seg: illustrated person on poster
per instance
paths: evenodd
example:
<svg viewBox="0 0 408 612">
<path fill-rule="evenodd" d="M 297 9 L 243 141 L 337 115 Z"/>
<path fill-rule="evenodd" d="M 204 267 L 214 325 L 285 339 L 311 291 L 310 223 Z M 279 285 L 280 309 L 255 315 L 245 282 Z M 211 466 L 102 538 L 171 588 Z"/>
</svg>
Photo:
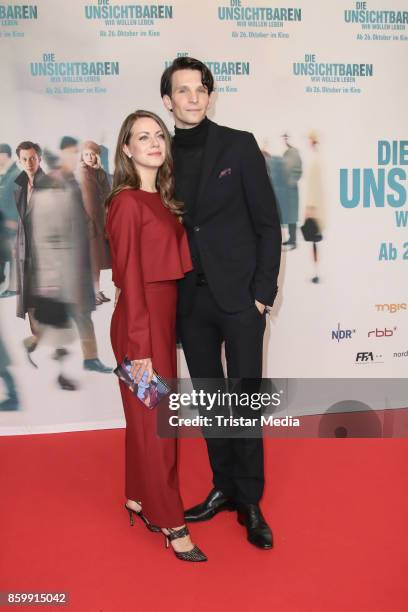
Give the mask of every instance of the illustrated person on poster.
<svg viewBox="0 0 408 612">
<path fill-rule="evenodd" d="M 59 168 L 52 173 L 53 177 L 60 181 L 68 193 L 73 213 L 72 214 L 75 224 L 72 230 L 72 238 L 76 253 L 76 261 L 75 272 L 76 276 L 75 293 L 72 297 L 73 304 L 70 314 L 78 329 L 83 356 L 83 366 L 85 370 L 102 373 L 111 373 L 113 369 L 105 365 L 99 360 L 97 345 L 92 317 L 92 312 L 95 308 L 95 296 L 93 283 L 89 241 L 90 232 L 89 227 L 91 222 L 86 212 L 80 187 L 74 174 L 78 167 L 80 153 L 77 139 L 65 135 L 61 140 L 60 147 Z"/>
<path fill-rule="evenodd" d="M 100 270 L 109 269 L 111 265 L 108 242 L 105 237 L 105 202 L 110 190 L 110 186 L 106 172 L 101 166 L 100 149 L 99 145 L 89 139 L 83 143 L 81 147 L 80 174 L 80 183 L 85 210 L 91 221 L 90 234 L 90 250 L 96 305 L 111 301 L 100 289 Z"/>
<path fill-rule="evenodd" d="M 63 242 L 74 257 L 70 259 L 70 266 L 65 267 L 64 274 L 54 280 L 55 287 L 61 288 L 60 283 L 67 283 L 68 289 L 64 293 L 66 302 L 69 306 L 69 318 L 74 320 L 79 332 L 84 358 L 83 365 L 86 370 L 108 373 L 113 370 L 102 364 L 98 358 L 96 342 L 91 314 L 95 304 L 89 257 L 88 224 L 82 201 L 81 192 L 73 174 L 78 162 L 79 153 L 77 142 L 66 136 L 61 143 L 59 169 L 46 176 L 41 167 L 41 150 L 38 144 L 25 140 L 16 148 L 20 163 L 24 169 L 16 180 L 17 188 L 15 195 L 19 218 L 17 240 L 17 263 L 18 283 L 17 316 L 23 318 L 28 314 L 32 335 L 23 341 L 29 360 L 33 366 L 37 367 L 31 356 L 37 347 L 44 331 L 35 316 L 36 312 L 41 312 L 42 324 L 49 323 L 53 316 L 48 307 L 39 309 L 37 297 L 42 296 L 43 284 L 48 285 L 50 281 L 45 279 L 44 268 L 41 269 L 41 282 L 37 266 L 39 261 L 44 261 L 51 237 L 48 237 L 45 224 L 48 218 L 50 224 L 56 221 L 54 216 L 64 218 L 64 211 L 69 210 L 70 222 L 64 226 L 68 233 Z M 53 201 L 54 207 L 46 206 L 47 214 L 40 216 L 56 184 L 59 188 L 58 194 Z M 62 389 L 71 390 L 75 388 L 75 384 L 62 375 L 57 380 Z M 59 346 L 54 354 L 55 359 L 60 360 L 66 356 L 67 350 Z M 57 317 L 60 325 L 65 325 L 65 316 L 61 311 Z M 49 264 L 48 275 L 54 275 L 59 271 Z M 41 210 L 34 211 L 37 202 L 41 205 Z M 33 225 L 33 217 L 43 220 Z M 68 277 L 72 279 L 71 283 L 67 282 Z"/>
<path fill-rule="evenodd" d="M 27 313 L 32 334 L 23 341 L 30 362 L 35 365 L 30 356 L 37 346 L 39 329 L 33 314 L 33 308 L 31 286 L 34 278 L 33 241 L 32 220 L 33 196 L 45 174 L 41 166 L 41 158 L 42 152 L 39 144 L 29 141 L 23 141 L 17 146 L 16 153 L 20 164 L 23 169 L 15 179 L 14 191 L 15 203 L 18 214 L 18 222 L 16 246 L 17 280 L 17 300 L 16 313 L 18 317 L 25 319 Z"/>
<path fill-rule="evenodd" d="M 30 303 L 29 313 L 35 326 L 35 350 L 39 351 L 39 346 L 51 347 L 54 351 L 51 356 L 57 363 L 58 370 L 57 383 L 62 390 L 76 391 L 77 383 L 67 376 L 65 371 L 67 358 L 69 354 L 66 345 L 72 343 L 77 336 L 73 329 L 71 315 L 76 284 L 77 270 L 77 251 L 73 230 L 77 225 L 69 194 L 62 182 L 51 176 L 44 174 L 38 182 L 30 201 L 30 273 L 29 283 L 30 293 L 29 297 Z"/>
<path fill-rule="evenodd" d="M 8 352 L 2 338 L 2 329 L 0 326 L 0 379 L 3 383 L 6 393 L 6 398 L 0 401 L 0 411 L 13 411 L 19 409 L 19 400 L 14 379 L 9 367 L 11 363 Z M 5 218 L 3 213 L 0 209 L 0 285 L 4 283 L 5 279 L 5 266 L 10 260 L 11 255 L 9 239 L 5 224 Z"/>
<path fill-rule="evenodd" d="M 228 378 L 237 382 L 262 378 L 262 353 L 267 307 L 272 306 L 278 290 L 277 283 L 281 251 L 281 230 L 275 199 L 262 154 L 252 134 L 217 125 L 206 117 L 214 88 L 214 77 L 204 62 L 188 57 L 177 57 L 163 73 L 160 88 L 164 105 L 172 114 L 175 124 L 173 144 L 176 196 L 185 206 L 184 224 L 187 230 L 194 268 L 178 284 L 178 329 L 191 378 L 197 387 L 202 379 L 218 381 L 221 388 L 225 383 L 220 351 L 224 341 Z M 205 521 L 220 511 L 237 508 L 239 521 L 246 526 L 248 541 L 262 549 L 272 549 L 272 533 L 259 507 L 264 487 L 263 441 L 260 433 L 259 437 L 206 437 L 213 477 L 213 487 L 205 501 L 184 512 L 186 521 Z"/>
<path fill-rule="evenodd" d="M 267 139 L 265 139 L 262 145 L 262 154 L 264 155 L 267 172 L 272 185 L 278 210 L 278 213 L 281 220 L 281 226 L 282 224 L 282 219 L 284 214 L 283 210 L 287 199 L 287 185 L 283 162 L 283 157 L 276 155 L 272 155 L 269 151 L 269 143 Z"/>
<path fill-rule="evenodd" d="M 99 156 L 100 158 L 100 164 L 107 176 L 110 185 L 112 185 L 113 176 L 110 172 L 109 163 L 109 150 L 105 145 L 101 144 L 100 146 L 99 144 L 100 152 Z"/>
<path fill-rule="evenodd" d="M 299 200 L 298 183 L 302 175 L 302 162 L 298 151 L 294 146 L 289 143 L 289 135 L 285 132 L 282 137 L 286 146 L 286 150 L 283 156 L 283 165 L 286 187 L 285 193 L 286 197 L 282 211 L 281 224 L 288 226 L 289 234 L 289 238 L 281 246 L 286 246 L 287 250 L 295 249 L 297 245 L 297 226 L 299 215 Z"/>
<path fill-rule="evenodd" d="M 326 214 L 323 191 L 322 169 L 319 148 L 319 137 L 315 131 L 311 131 L 309 137 L 310 155 L 306 180 L 305 226 L 307 233 L 303 232 L 306 240 L 312 243 L 312 254 L 314 269 L 314 275 L 311 279 L 312 283 L 316 284 L 320 282 L 319 269 L 319 259 L 318 244 L 322 239 L 322 235 L 326 225 Z"/>
<path fill-rule="evenodd" d="M 55 351 L 52 357 L 58 362 L 59 368 L 57 383 L 61 389 L 75 390 L 76 386 L 64 373 L 63 359 L 68 352 L 63 346 L 64 341 L 60 334 L 54 334 L 51 338 L 47 333 L 51 327 L 59 330 L 63 327 L 69 327 L 67 315 L 61 301 L 62 286 L 67 280 L 69 273 L 66 260 L 59 261 L 62 252 L 55 227 L 64 217 L 64 210 L 61 199 L 61 189 L 56 190 L 54 182 L 44 172 L 41 167 L 41 149 L 39 145 L 30 141 L 23 141 L 17 146 L 16 153 L 23 170 L 16 179 L 15 201 L 19 217 L 16 246 L 18 292 L 17 303 L 17 316 L 23 318 L 28 314 L 32 335 L 23 341 L 31 365 L 37 367 L 30 355 L 47 336 L 47 342 Z"/>
<path fill-rule="evenodd" d="M 20 171 L 16 163 L 12 158 L 12 151 L 10 146 L 3 142 L 0 146 L 0 210 L 3 214 L 4 230 L 6 238 L 10 243 L 10 258 L 7 263 L 9 264 L 8 281 L 0 294 L 1 298 L 11 297 L 16 295 L 16 286 L 17 280 L 16 275 L 15 246 L 18 222 L 18 215 L 14 198 L 15 184 L 15 180 L 20 173 Z"/>
</svg>

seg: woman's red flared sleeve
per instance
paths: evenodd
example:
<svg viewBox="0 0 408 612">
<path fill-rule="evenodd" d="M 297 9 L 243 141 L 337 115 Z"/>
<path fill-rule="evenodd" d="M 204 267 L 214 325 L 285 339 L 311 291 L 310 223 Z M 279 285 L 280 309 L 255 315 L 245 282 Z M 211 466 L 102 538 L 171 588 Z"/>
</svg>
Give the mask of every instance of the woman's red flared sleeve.
<svg viewBox="0 0 408 612">
<path fill-rule="evenodd" d="M 143 273 L 141 255 L 142 205 L 124 191 L 112 200 L 108 216 L 107 229 L 111 244 L 113 277 L 115 285 L 121 289 L 121 294 L 119 299 L 124 301 L 124 307 L 128 339 L 126 356 L 131 360 L 148 358 L 152 356 L 150 325 L 149 315 L 145 298 Z"/>
</svg>

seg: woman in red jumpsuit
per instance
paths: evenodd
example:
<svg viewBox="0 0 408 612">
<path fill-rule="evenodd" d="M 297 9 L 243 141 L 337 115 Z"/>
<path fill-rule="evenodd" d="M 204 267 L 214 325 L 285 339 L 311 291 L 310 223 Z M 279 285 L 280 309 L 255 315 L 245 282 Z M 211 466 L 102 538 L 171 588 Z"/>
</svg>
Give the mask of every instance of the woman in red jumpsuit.
<svg viewBox="0 0 408 612">
<path fill-rule="evenodd" d="M 118 364 L 127 356 L 132 362 L 132 372 L 138 382 L 146 372 L 150 381 L 153 368 L 164 378 L 177 378 L 175 329 L 176 307 L 176 280 L 183 277 L 192 267 L 186 234 L 180 220 L 182 205 L 174 200 L 174 185 L 169 132 L 159 116 L 146 111 L 137 111 L 127 117 L 121 127 L 116 151 L 113 190 L 108 199 L 107 232 L 111 248 L 113 281 L 120 291 L 111 324 L 111 341 Z M 151 531 L 162 531 L 166 537 L 166 545 L 170 542 L 177 557 L 187 561 L 206 561 L 206 556 L 192 543 L 185 523 L 177 471 L 177 440 L 161 438 L 157 436 L 157 408 L 150 410 L 129 390 L 123 382 L 119 381 L 126 420 L 126 505 L 132 524 L 135 513 Z"/>
</svg>

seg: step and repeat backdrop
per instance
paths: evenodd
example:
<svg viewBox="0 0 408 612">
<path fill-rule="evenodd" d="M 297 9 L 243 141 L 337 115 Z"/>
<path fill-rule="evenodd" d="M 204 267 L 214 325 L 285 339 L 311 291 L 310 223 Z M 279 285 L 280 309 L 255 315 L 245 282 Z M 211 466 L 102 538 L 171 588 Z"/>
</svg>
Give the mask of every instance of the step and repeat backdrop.
<svg viewBox="0 0 408 612">
<path fill-rule="evenodd" d="M 408 153 L 407 106 L 408 5 L 402 0 L 319 0 L 204 0 L 171 0 L 167 3 L 134 4 L 123 0 L 31 0 L 26 3 L 0 2 L 1 91 L 0 160 L 1 209 L 7 218 L 13 218 L 13 180 L 22 169 L 14 151 L 21 141 L 34 141 L 42 148 L 41 166 L 45 173 L 55 172 L 60 157 L 78 156 L 86 143 L 98 153 L 107 180 L 112 179 L 114 147 L 123 117 L 138 108 L 151 110 L 161 115 L 173 131 L 172 119 L 162 105 L 158 84 L 163 70 L 177 55 L 192 55 L 208 64 L 216 79 L 216 95 L 209 116 L 218 123 L 254 133 L 262 152 L 278 200 L 284 239 L 279 294 L 268 323 L 265 344 L 265 376 L 283 378 L 404 378 L 408 371 L 408 240 L 407 175 Z M 0 291 L 0 425 L 2 434 L 123 426 L 122 408 L 115 375 L 82 369 L 86 350 L 74 326 L 63 340 L 48 336 L 31 352 L 29 319 L 16 318 L 17 301 L 13 268 L 7 263 Z M 113 301 L 99 303 L 83 326 L 94 325 L 97 357 L 104 366 L 115 366 L 109 338 L 114 292 L 109 268 L 100 271 L 100 291 Z M 315 243 L 301 229 L 308 217 L 316 220 L 321 234 Z M 188 377 L 183 356 L 179 349 L 180 376 Z M 80 163 L 75 173 L 79 188 L 84 189 Z M 44 220 L 55 217 L 52 201 Z M 87 276 L 81 264 L 73 273 Z M 89 252 L 95 246 L 89 237 Z"/>
</svg>

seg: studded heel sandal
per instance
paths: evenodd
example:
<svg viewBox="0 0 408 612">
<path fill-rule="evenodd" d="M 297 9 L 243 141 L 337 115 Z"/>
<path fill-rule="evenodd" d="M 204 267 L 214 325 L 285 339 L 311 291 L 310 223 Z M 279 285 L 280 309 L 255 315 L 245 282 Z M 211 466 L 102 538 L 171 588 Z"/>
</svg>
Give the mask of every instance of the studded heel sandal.
<svg viewBox="0 0 408 612">
<path fill-rule="evenodd" d="M 142 510 L 138 511 L 135 510 L 127 506 L 126 502 L 125 504 L 125 508 L 129 514 L 130 526 L 134 526 L 134 520 L 133 516 L 134 514 L 142 520 L 142 521 L 145 525 L 151 532 L 155 532 L 157 533 L 161 531 L 162 530 L 158 527 L 150 523 L 147 518 L 146 518 L 142 512 Z"/>
<path fill-rule="evenodd" d="M 179 560 L 191 562 L 203 562 L 208 560 L 205 554 L 195 545 L 191 551 L 179 552 L 172 547 L 174 553 Z M 165 544 L 166 548 L 169 548 L 169 543 L 177 539 L 182 538 L 189 535 L 189 531 L 187 525 L 179 529 L 175 529 L 167 528 L 168 534 L 164 534 L 165 538 Z"/>
</svg>

